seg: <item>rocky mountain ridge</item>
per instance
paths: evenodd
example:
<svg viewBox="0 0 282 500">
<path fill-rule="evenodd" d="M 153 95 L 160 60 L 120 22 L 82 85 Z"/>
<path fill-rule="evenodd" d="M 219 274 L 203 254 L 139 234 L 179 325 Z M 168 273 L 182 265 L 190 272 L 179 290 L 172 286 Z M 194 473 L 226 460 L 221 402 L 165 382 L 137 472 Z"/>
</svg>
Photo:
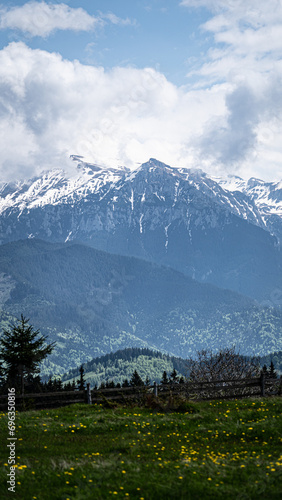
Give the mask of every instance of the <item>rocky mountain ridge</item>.
<svg viewBox="0 0 282 500">
<path fill-rule="evenodd" d="M 73 155 L 73 160 L 77 162 L 76 174 L 69 177 L 63 170 L 59 169 L 43 172 L 41 176 L 27 181 L 0 184 L 0 215 L 12 209 L 29 210 L 47 205 L 73 204 L 92 195 L 99 195 L 99 200 L 116 189 L 120 190 L 121 184 L 130 183 L 144 171 L 151 173 L 155 171 L 164 172 L 175 179 L 177 191 L 178 179 L 185 181 L 211 199 L 215 199 L 219 203 L 227 208 L 236 215 L 271 232 L 271 228 L 267 223 L 270 216 L 282 217 L 282 182 L 266 182 L 253 178 L 246 181 L 237 176 L 217 177 L 209 176 L 199 169 L 191 169 L 171 167 L 154 159 L 150 159 L 149 162 L 143 164 L 133 171 L 125 167 L 113 169 L 104 168 L 97 165 L 83 162 L 81 158 Z M 129 201 L 133 198 L 129 196 Z M 153 193 L 158 196 L 157 192 Z"/>
<path fill-rule="evenodd" d="M 131 172 L 128 168 L 106 169 L 83 162 L 81 158 L 73 157 L 79 164 L 75 175 L 68 177 L 60 170 L 45 173 L 40 177 L 24 183 L 2 185 L 0 192 L 0 243 L 4 243 L 27 238 L 39 238 L 52 242 L 76 241 L 86 243 L 98 249 L 117 254 L 137 257 L 172 267 L 202 282 L 209 282 L 221 287 L 234 290 L 262 301 L 271 301 L 271 296 L 280 285 L 282 277 L 282 263 L 279 243 L 282 229 L 282 219 L 280 215 L 280 183 L 264 183 L 253 180 L 246 182 L 239 178 L 215 179 L 198 170 L 171 167 L 154 159 L 150 160 Z"/>
</svg>

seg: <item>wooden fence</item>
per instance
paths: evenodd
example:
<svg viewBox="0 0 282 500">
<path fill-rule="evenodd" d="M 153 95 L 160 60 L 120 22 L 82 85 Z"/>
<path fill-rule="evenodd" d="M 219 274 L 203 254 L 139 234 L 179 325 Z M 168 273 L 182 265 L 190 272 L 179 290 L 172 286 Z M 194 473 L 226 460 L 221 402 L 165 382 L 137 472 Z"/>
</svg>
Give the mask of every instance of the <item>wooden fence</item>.
<svg viewBox="0 0 282 500">
<path fill-rule="evenodd" d="M 282 378 L 278 379 L 270 379 L 262 375 L 261 377 L 249 379 L 233 379 L 221 381 L 195 382 L 188 382 L 181 384 L 156 385 L 156 383 L 152 386 L 131 387 L 123 388 L 108 388 L 97 390 L 91 390 L 88 384 L 88 395 L 87 397 L 88 403 L 105 403 L 107 400 L 121 402 L 130 399 L 134 399 L 138 402 L 143 400 L 146 395 L 151 394 L 163 400 L 169 396 L 178 396 L 188 400 L 227 399 L 257 396 L 265 397 L 263 396 L 277 395 L 282 393 Z"/>
<path fill-rule="evenodd" d="M 221 381 L 195 382 L 188 382 L 180 384 L 157 385 L 134 387 L 108 388 L 96 390 L 90 388 L 90 384 L 87 384 L 87 389 L 80 391 L 67 391 L 44 393 L 39 393 L 20 395 L 15 395 L 15 405 L 17 410 L 22 410 L 46 408 L 54 408 L 69 405 L 74 403 L 105 404 L 108 402 L 117 403 L 128 403 L 129 399 L 137 404 L 143 404 L 147 397 L 153 397 L 163 400 L 169 397 L 179 397 L 186 400 L 196 400 L 223 399 L 241 398 L 245 397 L 278 395 L 282 395 L 282 378 L 278 379 L 270 379 L 262 375 L 258 378 L 246 379 L 233 379 Z M 0 410 L 7 411 L 7 394 L 0 396 Z"/>
<path fill-rule="evenodd" d="M 87 395 L 85 390 L 80 391 L 67 391 L 44 393 L 38 393 L 19 395 L 15 395 L 15 406 L 16 410 L 40 409 L 43 408 L 54 408 L 69 405 L 75 403 L 82 403 L 87 402 Z M 0 398 L 0 410 L 7 411 L 7 395 L 2 395 Z"/>
</svg>

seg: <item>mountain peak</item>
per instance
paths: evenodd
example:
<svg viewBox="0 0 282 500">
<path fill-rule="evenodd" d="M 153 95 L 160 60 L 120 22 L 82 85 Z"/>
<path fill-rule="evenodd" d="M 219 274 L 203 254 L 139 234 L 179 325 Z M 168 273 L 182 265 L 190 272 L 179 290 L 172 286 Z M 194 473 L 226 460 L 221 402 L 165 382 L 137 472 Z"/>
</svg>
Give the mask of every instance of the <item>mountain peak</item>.
<svg viewBox="0 0 282 500">
<path fill-rule="evenodd" d="M 281 183 L 266 183 L 258 179 L 244 180 L 237 176 L 216 177 L 208 175 L 200 169 L 177 167 L 171 166 L 155 158 L 151 158 L 146 162 L 138 166 L 135 170 L 125 167 L 110 168 L 100 164 L 85 162 L 83 156 L 74 154 L 70 157 L 76 165 L 69 174 L 59 169 L 45 172 L 40 176 L 23 183 L 12 183 L 8 185 L 2 185 L 0 189 L 0 213 L 6 216 L 10 213 L 19 211 L 19 218 L 24 211 L 38 208 L 68 205 L 73 207 L 79 204 L 83 206 L 86 201 L 93 204 L 104 199 L 107 204 L 109 213 L 104 217 L 114 217 L 114 211 L 118 210 L 118 206 L 125 200 L 130 207 L 137 207 L 140 200 L 140 218 L 143 216 L 150 199 L 154 206 L 157 199 L 168 212 L 176 210 L 177 202 L 187 207 L 187 215 L 192 209 L 191 200 L 194 195 L 205 207 L 215 204 L 240 218 L 267 230 L 282 240 L 282 221 L 276 217 L 282 215 L 282 206 Z M 98 213 L 100 209 L 97 204 L 95 219 L 95 224 L 100 225 Z M 3 241 L 9 239 L 8 233 L 2 235 Z M 107 222 L 111 227 L 115 227 L 113 222 Z M 74 228 L 71 232 L 74 238 Z M 165 227 L 170 223 L 165 222 Z"/>
<path fill-rule="evenodd" d="M 71 160 L 77 163 L 77 167 L 76 167 L 78 171 L 85 171 L 89 173 L 94 172 L 100 172 L 104 171 L 111 172 L 128 172 L 131 170 L 127 167 L 123 166 L 119 166 L 115 168 L 106 166 L 102 164 L 92 163 L 84 161 L 84 157 L 80 155 L 70 155 Z"/>
<path fill-rule="evenodd" d="M 149 161 L 146 162 L 142 164 L 140 168 L 144 169 L 145 168 L 151 168 L 168 169 L 173 170 L 172 167 L 154 158 L 150 158 Z"/>
</svg>

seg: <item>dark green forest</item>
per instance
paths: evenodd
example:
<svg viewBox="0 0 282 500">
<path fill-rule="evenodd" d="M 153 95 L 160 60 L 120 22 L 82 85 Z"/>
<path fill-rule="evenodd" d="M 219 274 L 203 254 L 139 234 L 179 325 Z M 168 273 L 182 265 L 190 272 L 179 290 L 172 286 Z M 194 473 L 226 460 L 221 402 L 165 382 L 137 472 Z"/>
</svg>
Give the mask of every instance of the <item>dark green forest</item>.
<svg viewBox="0 0 282 500">
<path fill-rule="evenodd" d="M 94 359 L 88 362 L 83 365 L 86 381 L 91 383 L 91 386 L 99 385 L 103 382 L 112 381 L 116 384 L 118 383 L 122 384 L 124 379 L 130 380 L 132 373 L 136 370 L 144 382 L 148 376 L 151 383 L 160 381 L 165 370 L 169 374 L 175 369 L 179 375 L 187 376 L 187 363 L 184 359 L 167 355 L 157 351 L 153 351 L 147 348 L 128 348 L 123 350 L 119 350 Z M 62 382 L 66 381 L 70 382 L 74 379 L 76 380 L 79 376 L 79 366 L 71 370 L 62 377 Z"/>
<path fill-rule="evenodd" d="M 34 239 L 19 241 L 0 246 L 0 327 L 23 314 L 52 342 L 57 342 L 52 355 L 42 362 L 42 375 L 58 375 L 100 356 L 130 347 L 146 348 L 183 358 L 193 357 L 196 351 L 207 347 L 213 350 L 230 346 L 236 343 L 236 348 L 244 355 L 263 355 L 282 350 L 282 312 L 273 308 L 263 307 L 253 300 L 242 295 L 207 284 L 202 284 L 174 270 L 134 258 L 108 254 L 80 244 L 53 244 Z"/>
</svg>

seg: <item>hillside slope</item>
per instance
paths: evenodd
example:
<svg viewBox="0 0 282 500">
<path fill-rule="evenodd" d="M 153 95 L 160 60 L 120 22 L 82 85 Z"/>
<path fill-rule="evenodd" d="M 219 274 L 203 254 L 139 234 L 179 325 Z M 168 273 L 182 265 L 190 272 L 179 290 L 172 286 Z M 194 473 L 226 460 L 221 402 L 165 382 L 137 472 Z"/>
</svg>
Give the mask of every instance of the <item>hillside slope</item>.
<svg viewBox="0 0 282 500">
<path fill-rule="evenodd" d="M 121 383 L 126 379 L 129 381 L 135 369 L 144 382 L 148 376 L 152 384 L 155 381 L 159 383 L 165 370 L 169 378 L 174 368 L 179 376 L 183 376 L 187 375 L 187 361 L 178 357 L 174 357 L 146 348 L 126 348 L 94 359 L 84 364 L 84 377 L 85 381 L 91 383 L 91 386 L 99 385 L 103 382 L 112 381 L 115 383 Z M 62 380 L 64 382 L 76 380 L 80 377 L 79 366 L 71 370 L 67 373 L 63 375 Z"/>
<path fill-rule="evenodd" d="M 176 356 L 189 357 L 197 349 L 209 347 L 215 349 L 219 347 L 236 344 L 245 354 L 265 354 L 282 349 L 282 313 L 273 309 L 259 307 L 254 301 L 238 294 L 206 284 L 202 284 L 174 270 L 134 258 L 108 254 L 80 244 L 52 244 L 37 240 L 23 240 L 0 246 L 0 306 L 3 311 L 17 317 L 22 313 L 28 317 L 34 325 L 49 335 L 50 340 L 58 341 L 56 350 L 44 364 L 44 371 L 62 372 L 94 357 L 131 346 L 153 348 Z"/>
</svg>

